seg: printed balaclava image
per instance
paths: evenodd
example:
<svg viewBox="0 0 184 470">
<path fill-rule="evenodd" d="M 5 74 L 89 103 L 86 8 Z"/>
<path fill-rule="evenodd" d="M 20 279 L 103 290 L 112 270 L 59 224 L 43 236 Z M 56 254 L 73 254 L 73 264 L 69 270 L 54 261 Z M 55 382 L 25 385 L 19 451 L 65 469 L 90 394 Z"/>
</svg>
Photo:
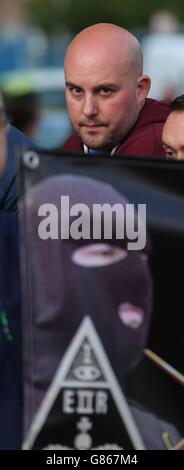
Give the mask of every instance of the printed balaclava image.
<svg viewBox="0 0 184 470">
<path fill-rule="evenodd" d="M 70 234 L 68 239 L 61 239 L 61 224 L 63 223 L 62 231 L 67 238 L 68 228 L 67 214 L 61 214 L 61 196 L 69 196 L 70 209 L 76 204 L 82 207 L 84 228 L 84 207 L 86 207 L 86 227 L 88 227 L 90 213 L 90 235 L 92 235 L 94 225 L 103 224 L 103 218 L 99 220 L 99 213 L 94 213 L 94 204 L 109 204 L 111 207 L 119 203 L 124 209 L 127 202 L 121 193 L 116 191 L 112 186 L 90 178 L 71 175 L 64 175 L 48 178 L 31 189 L 25 198 L 24 242 L 28 259 L 27 276 L 29 287 L 29 293 L 24 300 L 24 333 L 25 429 L 27 429 L 53 378 L 59 363 L 84 317 L 90 317 L 96 329 L 115 374 L 122 389 L 124 376 L 140 359 L 147 339 L 152 302 L 152 285 L 147 256 L 147 245 L 143 251 L 132 251 L 127 249 L 126 231 L 123 239 L 116 239 L 116 222 L 114 213 L 112 220 L 112 239 L 104 239 L 103 229 L 101 239 L 83 239 L 75 240 Z M 58 229 L 58 240 L 56 231 L 52 233 L 55 239 L 42 239 L 40 225 L 44 218 L 39 216 L 42 204 L 53 204 L 56 209 L 53 216 Z M 69 226 L 77 220 L 70 210 Z M 135 226 L 137 221 L 135 213 Z M 81 215 L 80 211 L 77 218 Z"/>
</svg>

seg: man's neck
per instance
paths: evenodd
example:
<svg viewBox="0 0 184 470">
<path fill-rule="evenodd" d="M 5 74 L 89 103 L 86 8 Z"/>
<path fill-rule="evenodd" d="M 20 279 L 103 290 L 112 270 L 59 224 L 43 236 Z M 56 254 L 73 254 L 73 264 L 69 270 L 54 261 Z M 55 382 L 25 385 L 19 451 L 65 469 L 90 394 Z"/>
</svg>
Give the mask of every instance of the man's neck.
<svg viewBox="0 0 184 470">
<path fill-rule="evenodd" d="M 99 153 L 100 155 L 100 153 L 104 154 L 102 153 L 107 153 L 112 156 L 115 153 L 118 146 L 116 146 L 107 152 L 107 150 L 102 148 L 101 149 L 94 149 L 94 155 L 96 153 L 96 154 Z M 84 144 L 83 143 L 84 152 L 85 154 L 89 154 L 90 153 L 89 151 L 89 147 Z M 93 153 L 92 151 L 91 154 Z M 95 151 L 96 150 L 96 152 Z"/>
</svg>

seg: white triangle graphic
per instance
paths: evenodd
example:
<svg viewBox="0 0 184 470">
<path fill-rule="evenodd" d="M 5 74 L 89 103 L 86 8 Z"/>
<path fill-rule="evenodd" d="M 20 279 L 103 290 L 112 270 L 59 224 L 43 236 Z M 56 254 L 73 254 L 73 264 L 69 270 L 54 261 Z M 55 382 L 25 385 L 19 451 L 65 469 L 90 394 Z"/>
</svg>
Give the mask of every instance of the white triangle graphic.
<svg viewBox="0 0 184 470">
<path fill-rule="evenodd" d="M 99 337 L 90 317 L 85 316 L 81 323 L 58 367 L 57 371 L 49 388 L 34 418 L 23 444 L 22 448 L 25 450 L 31 449 L 46 420 L 59 393 L 59 391 L 65 387 L 80 388 L 84 389 L 88 387 L 96 389 L 105 388 L 109 390 L 116 406 L 119 415 L 126 429 L 135 450 L 144 450 L 145 448 L 143 441 L 129 408 L 120 386 L 117 380 Z M 93 353 L 92 368 L 83 366 L 74 368 L 74 365 L 81 349 L 85 345 L 89 345 Z"/>
</svg>

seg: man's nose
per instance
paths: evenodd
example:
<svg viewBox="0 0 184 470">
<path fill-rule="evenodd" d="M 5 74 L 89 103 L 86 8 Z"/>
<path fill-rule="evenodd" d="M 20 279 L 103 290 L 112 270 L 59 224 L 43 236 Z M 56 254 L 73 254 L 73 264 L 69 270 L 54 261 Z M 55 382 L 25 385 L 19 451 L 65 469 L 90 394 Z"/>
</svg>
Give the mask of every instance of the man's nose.
<svg viewBox="0 0 184 470">
<path fill-rule="evenodd" d="M 83 114 L 88 117 L 97 115 L 98 113 L 98 108 L 97 101 L 95 97 L 91 95 L 87 95 L 89 96 L 86 96 L 84 101 L 83 108 Z"/>
</svg>

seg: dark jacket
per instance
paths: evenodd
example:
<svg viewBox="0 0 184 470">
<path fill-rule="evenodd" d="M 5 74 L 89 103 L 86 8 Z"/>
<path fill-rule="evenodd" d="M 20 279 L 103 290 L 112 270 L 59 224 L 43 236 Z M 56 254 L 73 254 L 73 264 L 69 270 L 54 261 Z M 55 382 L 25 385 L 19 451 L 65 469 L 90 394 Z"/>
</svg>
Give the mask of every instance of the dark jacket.
<svg viewBox="0 0 184 470">
<path fill-rule="evenodd" d="M 148 156 L 163 156 L 164 152 L 161 145 L 161 140 L 163 125 L 169 113 L 169 105 L 165 102 L 161 102 L 151 99 L 146 99 L 145 104 L 140 113 L 138 120 L 132 129 L 119 145 L 115 153 L 117 155 Z M 71 135 L 63 146 L 67 150 L 79 150 L 83 151 L 83 146 L 82 142 L 76 134 Z"/>
<path fill-rule="evenodd" d="M 3 175 L 0 179 L 0 211 L 4 210 L 11 211 L 16 209 L 17 199 L 17 191 L 15 179 L 16 179 L 16 153 L 20 147 L 24 147 L 25 149 L 29 148 L 30 149 L 34 147 L 27 137 L 18 130 L 11 125 L 7 133 L 7 160 L 5 170 Z"/>
<path fill-rule="evenodd" d="M 0 375 L 1 379 L 0 390 L 0 450 L 7 450 L 20 448 L 22 436 L 22 384 L 21 331 L 20 291 L 19 259 L 18 226 L 16 214 L 10 213 L 1 213 L 0 216 Z"/>
</svg>

